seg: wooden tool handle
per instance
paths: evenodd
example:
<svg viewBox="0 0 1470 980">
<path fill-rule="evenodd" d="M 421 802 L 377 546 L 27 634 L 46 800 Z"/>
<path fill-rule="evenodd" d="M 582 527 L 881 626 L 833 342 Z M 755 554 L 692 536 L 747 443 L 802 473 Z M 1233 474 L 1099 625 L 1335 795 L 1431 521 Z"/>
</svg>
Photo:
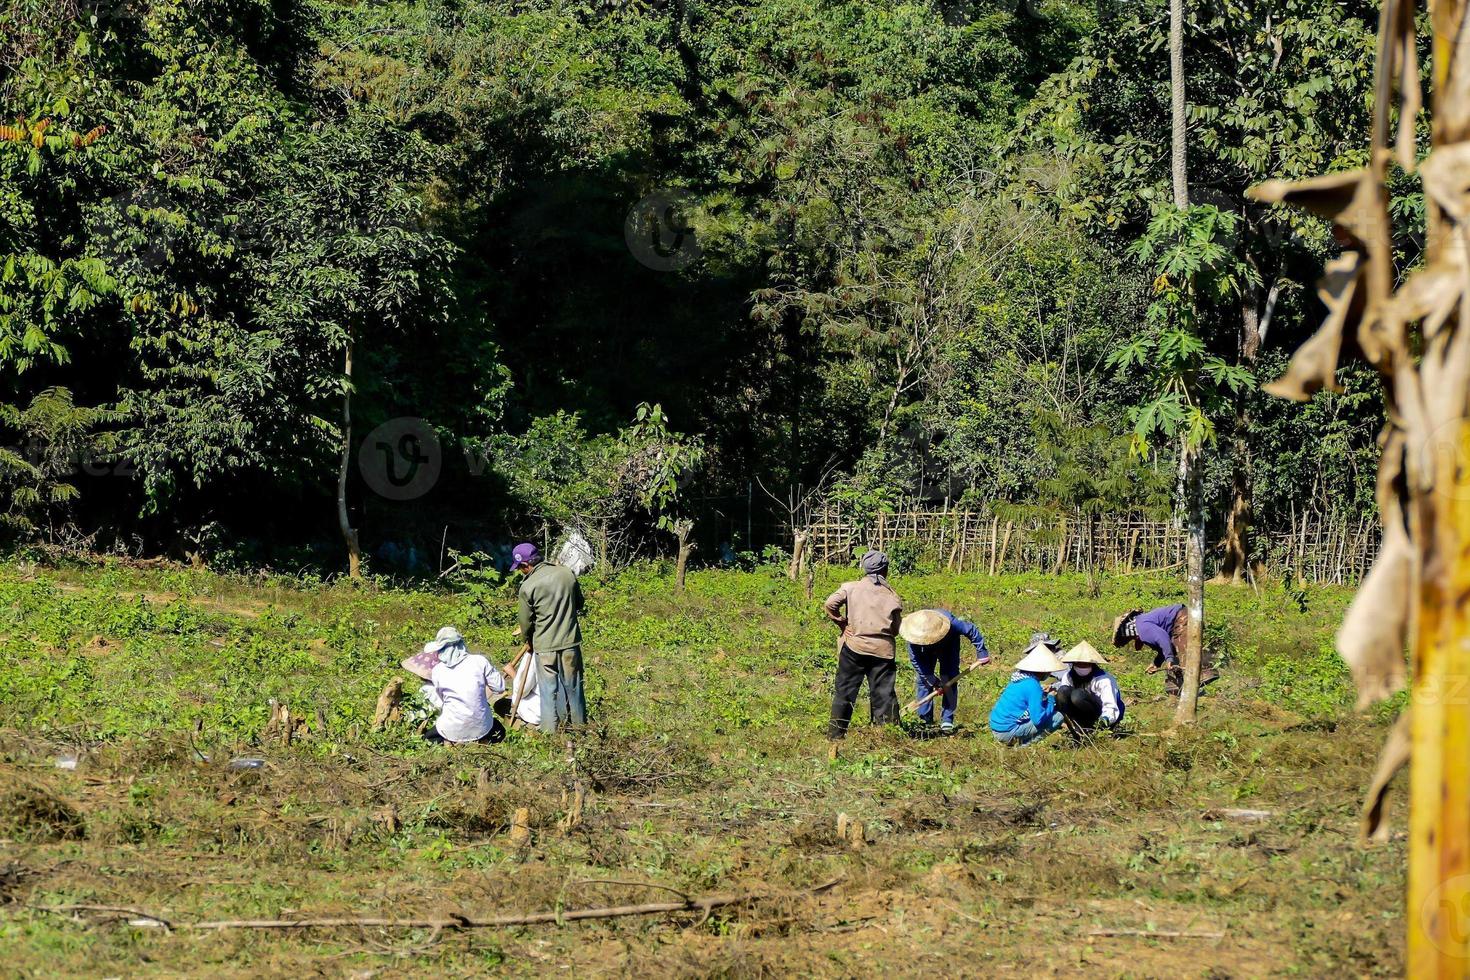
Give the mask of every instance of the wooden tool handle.
<svg viewBox="0 0 1470 980">
<path fill-rule="evenodd" d="M 951 687 L 963 676 L 978 667 L 985 665 L 988 661 L 975 660 L 975 662 L 967 666 L 958 674 L 946 681 L 928 695 L 921 699 L 916 699 L 905 706 L 904 711 L 913 712 L 934 700 Z"/>
</svg>

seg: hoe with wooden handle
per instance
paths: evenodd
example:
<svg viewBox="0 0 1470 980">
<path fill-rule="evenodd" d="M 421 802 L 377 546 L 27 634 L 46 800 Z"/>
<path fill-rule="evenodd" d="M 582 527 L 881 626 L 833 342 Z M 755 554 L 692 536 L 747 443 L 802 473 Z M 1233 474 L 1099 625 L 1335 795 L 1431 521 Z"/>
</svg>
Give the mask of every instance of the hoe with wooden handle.
<svg viewBox="0 0 1470 980">
<path fill-rule="evenodd" d="M 956 675 L 943 683 L 928 695 L 921 699 L 916 699 L 904 707 L 904 711 L 912 713 L 917 711 L 939 697 L 962 677 L 978 667 L 986 665 L 989 661 L 976 660 L 975 662 L 967 666 Z"/>
</svg>

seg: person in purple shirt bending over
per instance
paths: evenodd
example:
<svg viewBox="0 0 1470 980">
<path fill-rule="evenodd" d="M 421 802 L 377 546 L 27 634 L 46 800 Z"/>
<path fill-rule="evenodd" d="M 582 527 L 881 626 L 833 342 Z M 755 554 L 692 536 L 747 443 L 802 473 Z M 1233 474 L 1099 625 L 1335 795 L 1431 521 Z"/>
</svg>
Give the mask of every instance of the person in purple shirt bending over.
<svg viewBox="0 0 1470 980">
<path fill-rule="evenodd" d="M 1146 611 L 1133 610 L 1117 618 L 1114 623 L 1113 645 L 1120 648 L 1132 644 L 1135 649 L 1151 649 L 1156 654 L 1148 673 L 1154 673 L 1162 668 L 1166 670 L 1165 693 L 1176 698 L 1181 689 L 1183 673 L 1178 656 L 1186 641 L 1188 618 L 1187 607 L 1181 603 Z M 1211 655 L 1203 653 L 1201 663 L 1200 684 L 1205 684 L 1218 678 L 1218 671 L 1213 669 Z"/>
<path fill-rule="evenodd" d="M 909 657 L 916 672 L 916 698 L 922 700 L 960 673 L 960 637 L 968 638 L 974 647 L 977 662 L 984 664 L 990 662 L 990 655 L 983 636 L 975 625 L 941 609 L 925 609 L 903 618 L 899 633 L 907 642 Z M 941 731 L 946 734 L 954 731 L 958 684 L 953 684 L 942 693 Z M 919 720 L 926 725 L 933 725 L 933 701 L 920 708 Z"/>
</svg>

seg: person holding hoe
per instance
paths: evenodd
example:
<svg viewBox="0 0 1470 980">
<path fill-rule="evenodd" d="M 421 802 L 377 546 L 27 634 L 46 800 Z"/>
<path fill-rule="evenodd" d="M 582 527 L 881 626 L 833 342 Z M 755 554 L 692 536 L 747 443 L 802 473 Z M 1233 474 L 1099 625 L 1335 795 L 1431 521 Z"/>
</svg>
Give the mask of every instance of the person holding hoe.
<svg viewBox="0 0 1470 980">
<path fill-rule="evenodd" d="M 1063 717 L 1056 711 L 1056 701 L 1042 685 L 1066 667 L 1046 642 L 1033 642 L 1019 662 L 989 716 L 990 729 L 996 740 L 1005 745 L 1024 745 L 1044 737 L 1063 725 Z"/>
<path fill-rule="evenodd" d="M 902 601 L 886 580 L 890 561 L 883 552 L 871 549 L 859 561 L 864 577 L 844 584 L 825 601 L 824 609 L 829 618 L 841 628 L 838 644 L 838 661 L 828 733 L 830 739 L 839 740 L 845 737 L 859 692 L 866 678 L 869 689 L 871 723 L 876 724 L 897 724 L 899 711 L 895 690 L 895 643 L 902 616 Z"/>
<path fill-rule="evenodd" d="M 543 733 L 553 734 L 560 728 L 580 728 L 586 724 L 586 714 L 580 620 L 584 599 L 576 574 L 566 567 L 544 561 L 537 547 L 531 543 L 521 543 L 512 552 L 512 568 L 524 577 L 519 592 L 519 622 L 520 636 L 532 652 L 537 666 L 535 685 L 540 701 L 540 728 Z"/>
<path fill-rule="evenodd" d="M 910 661 L 916 671 L 916 699 L 920 705 L 918 718 L 924 726 L 933 726 L 933 702 L 929 695 L 943 687 L 940 731 L 945 735 L 954 732 L 958 692 L 961 637 L 969 639 L 975 649 L 976 665 L 989 664 L 990 655 L 983 636 L 976 626 L 943 609 L 924 609 L 906 616 L 901 622 L 899 634 L 906 641 Z"/>
<path fill-rule="evenodd" d="M 1188 625 L 1188 611 L 1184 604 L 1175 604 L 1147 611 L 1133 610 L 1120 616 L 1114 621 L 1113 644 L 1118 649 L 1131 644 L 1137 649 L 1151 649 L 1154 653 L 1154 660 L 1147 672 L 1151 674 L 1165 669 L 1165 694 L 1178 698 L 1182 684 L 1183 671 L 1178 659 L 1178 652 L 1184 647 Z M 1212 665 L 1212 659 L 1202 651 L 1200 685 L 1216 680 L 1219 675 Z"/>
</svg>

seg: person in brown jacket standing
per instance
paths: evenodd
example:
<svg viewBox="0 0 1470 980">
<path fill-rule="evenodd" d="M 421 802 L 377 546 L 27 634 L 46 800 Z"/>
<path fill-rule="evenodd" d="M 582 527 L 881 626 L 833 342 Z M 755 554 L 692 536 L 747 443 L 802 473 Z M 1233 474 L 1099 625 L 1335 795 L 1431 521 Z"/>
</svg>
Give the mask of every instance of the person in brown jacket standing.
<svg viewBox="0 0 1470 980">
<path fill-rule="evenodd" d="M 824 602 L 824 611 L 841 629 L 838 660 L 828 737 L 835 740 L 845 738 L 859 692 L 865 678 L 869 687 L 871 723 L 876 724 L 896 724 L 900 718 L 895 688 L 895 642 L 902 616 L 902 602 L 886 580 L 889 563 L 887 555 L 871 549 L 859 559 L 864 578 L 843 585 Z"/>
</svg>

